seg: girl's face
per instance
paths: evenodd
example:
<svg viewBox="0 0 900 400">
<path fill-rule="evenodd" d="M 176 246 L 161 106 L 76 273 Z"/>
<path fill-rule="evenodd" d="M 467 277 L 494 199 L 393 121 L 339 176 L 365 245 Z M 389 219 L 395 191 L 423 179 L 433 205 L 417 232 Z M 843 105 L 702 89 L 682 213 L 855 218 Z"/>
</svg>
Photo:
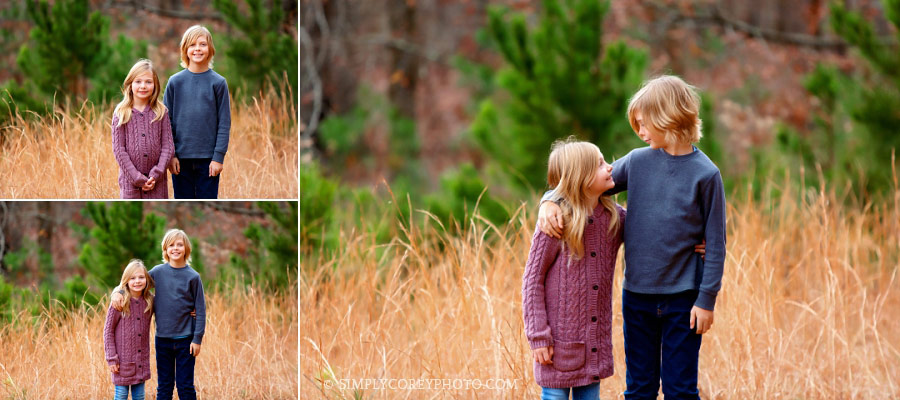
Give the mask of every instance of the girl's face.
<svg viewBox="0 0 900 400">
<path fill-rule="evenodd" d="M 133 292 L 141 292 L 146 286 L 147 281 L 145 271 L 138 271 L 133 274 L 129 279 L 127 285 L 129 289 Z"/>
<path fill-rule="evenodd" d="M 185 249 L 185 245 L 183 239 L 177 238 L 167 246 L 166 251 L 168 257 L 170 262 L 175 261 L 179 261 L 183 260 Z"/>
<path fill-rule="evenodd" d="M 187 52 L 188 57 L 191 63 L 203 64 L 206 60 L 209 52 L 208 47 L 208 43 L 206 35 L 202 35 L 197 38 L 194 42 L 189 45 Z"/>
<path fill-rule="evenodd" d="M 610 189 L 612 189 L 615 185 L 611 175 L 612 167 L 611 165 L 607 163 L 601 155 L 599 158 L 599 165 L 595 172 L 592 180 L 587 189 L 587 193 L 592 196 L 598 196 Z"/>
<path fill-rule="evenodd" d="M 152 74 L 149 70 L 145 72 L 137 75 L 131 85 L 131 88 L 134 98 L 145 102 L 149 101 L 154 91 L 154 83 Z"/>
<path fill-rule="evenodd" d="M 639 110 L 635 112 L 635 118 L 639 126 L 638 136 L 644 141 L 653 149 L 665 148 L 667 144 L 664 134 L 653 128 L 651 124 L 647 123 L 645 124 L 642 117 L 642 114 Z"/>
</svg>

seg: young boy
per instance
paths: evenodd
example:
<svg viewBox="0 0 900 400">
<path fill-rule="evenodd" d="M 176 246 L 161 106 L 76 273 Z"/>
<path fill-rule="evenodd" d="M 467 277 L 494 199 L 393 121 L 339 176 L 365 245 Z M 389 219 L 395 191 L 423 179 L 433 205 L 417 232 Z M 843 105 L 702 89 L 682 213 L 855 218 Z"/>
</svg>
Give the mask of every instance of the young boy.
<svg viewBox="0 0 900 400">
<path fill-rule="evenodd" d="M 177 229 L 171 229 L 165 235 L 162 242 L 162 252 L 165 263 L 156 266 L 148 272 L 155 282 L 155 294 L 153 311 L 156 315 L 156 336 L 155 340 L 158 384 L 156 400 L 171 400 L 175 386 L 177 385 L 179 400 L 193 400 L 197 398 L 194 386 L 194 373 L 195 359 L 199 355 L 205 328 L 205 300 L 202 281 L 198 273 L 190 267 L 191 244 L 184 231 Z M 112 304 L 117 310 L 121 310 L 125 291 L 118 287 L 112 297 Z M 197 317 L 191 316 L 194 311 Z"/>
<path fill-rule="evenodd" d="M 626 268 L 622 296 L 626 361 L 626 399 L 657 399 L 661 379 L 665 398 L 700 399 L 697 384 L 698 360 L 702 334 L 708 331 L 713 322 L 713 312 L 722 277 L 725 255 L 725 195 L 720 172 L 704 153 L 692 145 L 700 140 L 699 97 L 692 87 L 676 76 L 663 76 L 646 82 L 631 100 L 627 111 L 633 131 L 650 146 L 633 150 L 613 164 L 614 187 L 607 194 L 628 190 L 628 212 L 625 222 L 624 240 Z M 546 202 L 541 205 L 538 224 L 545 233 L 557 237 L 563 227 L 556 203 Z M 694 244 L 706 241 L 705 259 L 695 253 Z"/>
<path fill-rule="evenodd" d="M 169 162 L 169 170 L 172 174 L 174 198 L 179 199 L 204 198 L 217 198 L 219 179 L 228 145 L 231 124 L 229 94 L 226 80 L 212 69 L 215 50 L 210 32 L 204 27 L 195 24 L 185 32 L 181 41 L 181 66 L 185 69 L 172 76 L 168 81 L 165 89 L 164 102 L 170 113 L 176 155 Z"/>
</svg>

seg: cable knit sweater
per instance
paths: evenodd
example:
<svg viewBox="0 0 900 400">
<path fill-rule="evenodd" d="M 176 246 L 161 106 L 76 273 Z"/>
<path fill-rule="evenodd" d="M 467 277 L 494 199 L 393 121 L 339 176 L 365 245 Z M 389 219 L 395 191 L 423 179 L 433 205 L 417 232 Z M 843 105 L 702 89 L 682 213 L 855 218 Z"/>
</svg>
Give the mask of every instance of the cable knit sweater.
<svg viewBox="0 0 900 400">
<path fill-rule="evenodd" d="M 523 310 L 526 336 L 532 349 L 553 345 L 553 364 L 544 366 L 534 361 L 534 375 L 539 386 L 551 388 L 566 388 L 591 384 L 613 375 L 613 363 L 611 335 L 612 303 L 612 282 L 618 250 L 622 242 L 622 232 L 626 213 L 622 207 L 616 205 L 620 218 L 618 228 L 608 232 L 610 213 L 599 204 L 586 224 L 583 237 L 584 257 L 567 266 L 570 255 L 561 240 L 553 238 L 536 229 L 523 277 Z"/>
<path fill-rule="evenodd" d="M 115 114 L 112 121 L 112 145 L 114 154 L 120 170 L 118 181 L 120 188 L 120 196 L 124 199 L 164 199 L 168 198 L 166 167 L 174 153 L 174 147 L 172 131 L 168 112 L 158 121 L 150 122 L 157 116 L 148 105 L 144 112 L 133 108 L 130 120 L 124 125 L 118 124 L 119 117 Z M 145 192 L 141 189 L 150 177 L 155 178 L 156 184 L 153 190 Z"/>
<path fill-rule="evenodd" d="M 106 359 L 109 365 L 119 364 L 119 374 L 111 374 L 113 383 L 117 386 L 134 385 L 150 379 L 150 361 L 149 356 L 150 350 L 149 335 L 152 310 L 143 313 L 148 303 L 142 298 L 130 298 L 130 314 L 125 316 L 110 305 L 108 312 L 104 329 L 104 346 Z"/>
</svg>

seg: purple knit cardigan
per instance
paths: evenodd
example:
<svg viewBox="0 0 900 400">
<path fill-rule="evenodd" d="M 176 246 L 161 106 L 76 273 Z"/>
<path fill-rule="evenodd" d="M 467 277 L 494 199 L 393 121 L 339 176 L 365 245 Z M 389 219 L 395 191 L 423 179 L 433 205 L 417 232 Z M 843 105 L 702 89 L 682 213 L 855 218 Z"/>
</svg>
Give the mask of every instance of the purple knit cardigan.
<svg viewBox="0 0 900 400">
<path fill-rule="evenodd" d="M 610 213 L 599 204 L 586 224 L 583 238 L 584 257 L 568 266 L 569 250 L 562 247 L 562 241 L 551 237 L 536 229 L 523 277 L 523 310 L 526 336 L 532 349 L 553 345 L 554 353 L 551 366 L 534 362 L 534 375 L 539 386 L 551 388 L 568 388 L 596 383 L 613 374 L 613 363 L 611 335 L 612 303 L 612 282 L 618 250 L 623 239 L 622 235 L 626 211 L 617 205 L 620 221 L 613 233 L 608 231 Z"/>
<path fill-rule="evenodd" d="M 132 110 L 132 115 L 129 121 L 124 125 L 118 124 L 119 118 L 115 113 L 112 122 L 112 148 L 120 170 L 118 181 L 120 188 L 120 196 L 124 199 L 164 199 L 168 198 L 166 167 L 174 153 L 174 145 L 169 115 L 166 111 L 161 120 L 150 122 L 157 116 L 148 105 L 145 111 Z M 151 176 L 157 180 L 154 189 L 148 192 L 143 192 L 141 188 Z"/>
<path fill-rule="evenodd" d="M 130 298 L 130 314 L 125 316 L 110 305 L 107 316 L 104 329 L 104 342 L 105 356 L 109 365 L 119 364 L 119 374 L 111 374 L 113 383 L 117 386 L 134 385 L 150 379 L 150 343 L 149 338 L 152 310 L 144 312 L 148 303 L 142 298 Z"/>
</svg>

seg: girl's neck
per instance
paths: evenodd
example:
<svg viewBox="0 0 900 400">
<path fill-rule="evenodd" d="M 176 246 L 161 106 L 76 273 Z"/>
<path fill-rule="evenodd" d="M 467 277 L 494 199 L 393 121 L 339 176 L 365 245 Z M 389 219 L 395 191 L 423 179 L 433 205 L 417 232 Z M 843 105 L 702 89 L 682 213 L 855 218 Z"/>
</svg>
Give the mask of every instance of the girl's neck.
<svg viewBox="0 0 900 400">
<path fill-rule="evenodd" d="M 693 152 L 693 148 L 692 144 L 688 143 L 678 142 L 679 143 L 670 144 L 662 148 L 667 153 L 673 156 L 679 156 L 689 154 Z"/>
<path fill-rule="evenodd" d="M 138 109 L 136 110 L 142 111 L 147 107 L 148 103 L 149 102 L 142 100 L 138 100 L 136 97 L 133 102 L 133 108 Z"/>
<path fill-rule="evenodd" d="M 129 289 L 132 297 L 137 298 L 141 298 L 142 296 L 142 291 L 137 291 Z"/>
<path fill-rule="evenodd" d="M 169 264 L 174 268 L 183 268 L 187 265 L 184 259 L 176 260 L 169 259 Z"/>
<path fill-rule="evenodd" d="M 599 202 L 600 195 L 595 196 L 591 195 L 587 195 L 587 203 L 592 210 L 598 206 Z"/>
</svg>

